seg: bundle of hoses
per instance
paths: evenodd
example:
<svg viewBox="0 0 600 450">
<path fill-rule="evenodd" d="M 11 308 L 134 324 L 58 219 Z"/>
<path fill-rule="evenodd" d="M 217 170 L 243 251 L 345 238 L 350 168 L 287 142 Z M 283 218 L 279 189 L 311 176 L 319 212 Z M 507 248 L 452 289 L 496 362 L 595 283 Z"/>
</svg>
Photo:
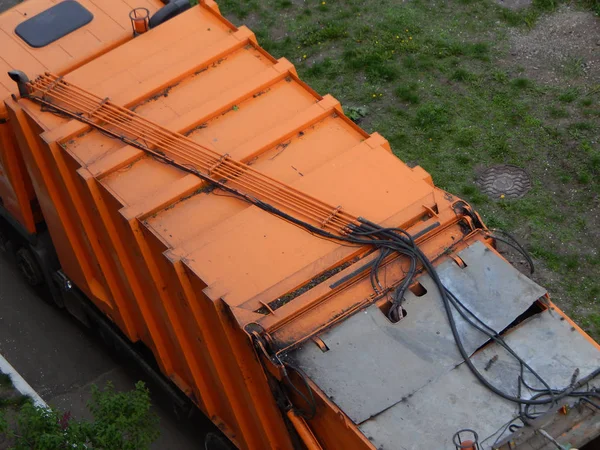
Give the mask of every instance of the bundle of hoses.
<svg viewBox="0 0 600 450">
<path fill-rule="evenodd" d="M 577 390 L 582 386 L 600 374 L 600 368 L 578 381 L 573 377 L 571 384 L 563 389 L 554 389 L 526 362 L 509 346 L 498 332 L 487 325 L 444 286 L 432 263 L 416 244 L 408 232 L 399 228 L 385 228 L 362 218 L 358 219 L 361 225 L 349 225 L 350 231 L 346 236 L 336 235 L 297 219 L 261 201 L 242 195 L 246 200 L 250 201 L 258 207 L 305 229 L 311 233 L 327 239 L 364 246 L 372 246 L 380 252 L 371 268 L 371 280 L 376 292 L 383 291 L 378 276 L 380 265 L 388 255 L 397 252 L 410 258 L 410 267 L 406 276 L 391 294 L 393 302 L 389 312 L 390 320 L 397 320 L 403 298 L 420 266 L 427 272 L 438 288 L 451 330 L 459 351 L 469 369 L 484 386 L 496 394 L 509 401 L 516 403 L 525 410 L 522 416 L 524 420 L 534 417 L 527 412 L 532 405 L 556 405 L 558 401 L 566 397 L 578 397 L 596 405 L 590 398 L 600 398 L 600 392 L 595 390 L 583 391 Z M 518 376 L 519 395 L 524 381 L 523 374 L 526 369 L 544 388 L 535 390 L 536 394 L 529 399 L 509 394 L 490 383 L 472 361 L 464 346 L 457 328 L 453 310 L 457 312 L 466 322 L 483 333 L 503 348 L 519 362 L 521 372 Z"/>
</svg>

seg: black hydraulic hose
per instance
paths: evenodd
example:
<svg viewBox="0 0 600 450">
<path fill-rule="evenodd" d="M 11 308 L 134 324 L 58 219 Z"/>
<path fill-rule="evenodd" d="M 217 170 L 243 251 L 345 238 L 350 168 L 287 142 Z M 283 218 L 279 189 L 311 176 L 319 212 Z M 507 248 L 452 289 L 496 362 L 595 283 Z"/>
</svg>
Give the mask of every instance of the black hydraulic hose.
<svg viewBox="0 0 600 450">
<path fill-rule="evenodd" d="M 496 234 L 490 234 L 490 237 L 507 245 L 513 248 L 519 252 L 526 260 L 530 268 L 530 273 L 533 274 L 535 270 L 535 267 L 533 261 L 528 253 L 514 237 L 508 233 L 502 232 L 504 234 L 510 237 L 510 239 L 505 239 L 495 235 Z M 494 230 L 496 233 L 502 230 Z"/>
<path fill-rule="evenodd" d="M 508 394 L 502 391 L 488 381 L 474 365 L 465 349 L 457 329 L 450 305 L 447 292 L 444 288 L 440 278 L 430 262 L 418 247 L 416 251 L 422 264 L 425 266 L 429 274 L 434 280 L 439 289 L 447 315 L 451 330 L 459 351 L 465 362 L 475 377 L 487 388 L 494 393 L 507 400 L 515 403 L 527 405 L 540 405 L 553 403 L 552 399 L 541 400 L 533 399 L 522 399 Z M 553 400 L 555 401 L 568 396 L 574 389 L 568 388 L 559 393 Z M 600 374 L 600 367 L 587 377 L 588 380 Z"/>
<path fill-rule="evenodd" d="M 306 412 L 295 407 L 294 409 L 299 416 L 307 420 L 313 419 L 316 414 L 316 404 L 313 392 L 309 384 L 307 375 L 298 367 L 288 362 L 287 361 L 284 365 L 286 369 L 290 369 L 297 373 L 301 380 L 308 394 L 308 396 L 303 393 L 291 380 L 287 371 L 284 372 L 284 377 L 292 389 L 308 406 L 310 411 Z"/>
<path fill-rule="evenodd" d="M 546 388 L 546 390 L 551 392 L 552 390 L 548 383 L 532 368 L 516 354 L 516 353 L 497 332 L 482 321 L 469 309 L 451 292 L 447 291 L 449 293 L 449 297 L 454 304 L 456 310 L 469 324 L 481 332 L 485 334 L 491 339 L 503 348 L 519 362 L 522 374 L 524 367 L 537 378 Z M 474 319 L 483 326 L 479 326 L 466 316 L 465 311 L 469 313 Z M 519 397 L 516 398 L 521 398 L 520 393 L 520 383 L 519 385 Z M 553 394 L 551 399 L 553 403 Z M 484 330 L 486 327 L 488 331 Z"/>
<path fill-rule="evenodd" d="M 172 0 L 165 2 L 163 0 L 164 6 L 154 13 L 150 19 L 149 24 L 150 28 L 154 28 L 169 20 L 183 12 L 191 8 L 190 0 Z"/>
<path fill-rule="evenodd" d="M 480 383 L 497 395 L 514 403 L 526 405 L 539 405 L 550 404 L 567 396 L 572 391 L 568 388 L 562 391 L 553 399 L 524 399 L 507 394 L 490 383 L 474 365 L 464 347 L 454 319 L 448 293 L 431 262 L 417 245 L 410 245 L 403 241 L 400 235 L 396 234 L 392 237 L 393 241 L 387 243 L 387 239 L 361 239 L 352 237 L 335 235 L 293 217 L 261 201 L 256 200 L 256 205 L 265 210 L 279 216 L 316 234 L 330 239 L 364 245 L 373 245 L 379 248 L 386 246 L 397 251 L 399 247 L 405 250 L 409 247 L 413 250 L 415 255 L 432 278 L 439 290 L 451 330 L 459 351 L 467 366 Z M 377 235 L 377 225 L 373 224 L 366 234 Z M 590 379 L 600 374 L 600 368 L 591 375 Z M 387 236 L 390 231 L 384 231 Z"/>
</svg>

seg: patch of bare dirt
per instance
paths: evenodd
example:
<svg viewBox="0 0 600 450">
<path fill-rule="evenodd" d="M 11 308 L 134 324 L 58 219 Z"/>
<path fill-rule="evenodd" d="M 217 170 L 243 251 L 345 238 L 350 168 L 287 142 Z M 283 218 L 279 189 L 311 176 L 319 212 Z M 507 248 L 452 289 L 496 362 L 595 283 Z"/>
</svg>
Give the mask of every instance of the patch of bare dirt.
<svg viewBox="0 0 600 450">
<path fill-rule="evenodd" d="M 600 83 L 600 19 L 590 12 L 578 10 L 568 6 L 564 6 L 558 11 L 540 18 L 534 29 L 528 32 L 514 32 L 510 39 L 511 48 L 510 52 L 512 62 L 518 64 L 524 68 L 526 76 L 546 84 L 577 84 L 582 83 L 591 84 Z"/>
<path fill-rule="evenodd" d="M 495 0 L 498 4 L 502 6 L 513 10 L 517 10 L 525 8 L 531 5 L 532 4 L 532 0 Z"/>
</svg>

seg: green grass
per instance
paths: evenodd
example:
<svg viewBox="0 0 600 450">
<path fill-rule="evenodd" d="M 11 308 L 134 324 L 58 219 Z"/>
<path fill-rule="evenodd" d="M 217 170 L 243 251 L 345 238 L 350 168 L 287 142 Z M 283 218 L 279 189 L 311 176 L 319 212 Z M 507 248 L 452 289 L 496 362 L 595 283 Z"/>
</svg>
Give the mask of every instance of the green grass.
<svg viewBox="0 0 600 450">
<path fill-rule="evenodd" d="M 451 76 L 450 79 L 454 81 L 465 82 L 472 81 L 476 79 L 476 76 L 472 73 L 467 70 L 462 68 L 455 69 Z"/>
<path fill-rule="evenodd" d="M 511 85 L 515 88 L 520 89 L 527 89 L 532 87 L 532 81 L 526 78 L 517 78 L 511 81 Z"/>
<path fill-rule="evenodd" d="M 582 326 L 583 326 L 590 331 L 592 335 L 600 335 L 600 314 L 596 313 L 592 313 L 588 315 L 579 318 Z M 600 296 L 600 293 L 596 292 L 596 296 Z"/>
<path fill-rule="evenodd" d="M 568 88 L 563 92 L 558 95 L 558 100 L 565 103 L 571 103 L 575 101 L 579 96 L 579 90 L 576 88 Z"/>
<path fill-rule="evenodd" d="M 593 105 L 593 100 L 590 98 L 585 98 L 580 101 L 580 105 L 583 107 L 588 107 Z"/>
<path fill-rule="evenodd" d="M 569 113 L 565 108 L 553 106 L 549 108 L 549 116 L 555 119 L 565 118 L 569 117 Z"/>
<path fill-rule="evenodd" d="M 417 104 L 421 101 L 418 92 L 418 83 L 410 83 L 408 84 L 399 85 L 395 90 L 395 93 L 400 100 L 413 104 Z"/>
<path fill-rule="evenodd" d="M 295 64 L 300 76 L 321 94 L 332 93 L 368 132 L 379 131 L 389 140 L 395 154 L 404 161 L 418 163 L 431 173 L 437 185 L 463 197 L 475 205 L 488 223 L 524 235 L 538 262 L 550 271 L 546 285 L 559 305 L 582 320 L 597 339 L 600 335 L 585 311 L 599 310 L 600 300 L 595 290 L 599 268 L 587 258 L 590 248 L 600 247 L 600 242 L 588 242 L 582 224 L 600 193 L 599 92 L 594 86 L 546 86 L 524 76 L 524 69 L 511 62 L 507 49 L 508 28 L 515 27 L 522 31 L 534 26 L 540 15 L 551 13 L 558 7 L 558 0 L 536 0 L 530 8 L 516 12 L 501 7 L 490 0 L 454 0 L 434 3 L 422 0 L 401 3 L 389 0 L 366 4 L 360 0 L 340 0 L 293 2 L 278 0 L 221 0 L 219 4 L 223 13 L 237 25 L 251 14 L 251 25 L 261 44 L 276 57 L 286 57 Z M 527 168 L 535 182 L 532 191 L 523 199 L 507 202 L 494 202 L 480 192 L 476 184 L 476 169 L 500 163 L 515 164 Z M 574 58 L 565 69 L 575 82 L 582 62 Z"/>
<path fill-rule="evenodd" d="M 562 68 L 563 73 L 570 78 L 574 78 L 582 76 L 585 74 L 584 66 L 584 62 L 582 58 L 570 57 L 565 62 Z"/>
<path fill-rule="evenodd" d="M 17 395 L 10 397 L 5 398 L 0 396 L 0 409 L 11 408 L 18 408 L 26 403 L 30 399 L 24 395 Z"/>
</svg>

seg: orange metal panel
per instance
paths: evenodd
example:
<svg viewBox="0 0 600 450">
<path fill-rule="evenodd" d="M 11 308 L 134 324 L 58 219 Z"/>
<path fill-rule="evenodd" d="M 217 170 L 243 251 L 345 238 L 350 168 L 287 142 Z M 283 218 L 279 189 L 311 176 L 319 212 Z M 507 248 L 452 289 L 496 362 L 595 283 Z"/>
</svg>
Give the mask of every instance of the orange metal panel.
<svg viewBox="0 0 600 450">
<path fill-rule="evenodd" d="M 219 374 L 226 386 L 229 406 L 236 419 L 238 432 L 228 434 L 234 441 L 238 441 L 242 448 L 291 448 L 290 442 L 261 367 L 245 334 L 235 326 L 224 302 L 219 299 L 213 299 L 205 295 L 202 290 L 205 286 L 201 281 L 186 265 L 186 272 L 202 309 L 210 342 L 212 358 L 219 367 Z"/>
<path fill-rule="evenodd" d="M 69 273 L 74 282 L 90 295 L 94 287 L 96 298 L 102 299 L 102 304 L 106 305 L 106 297 L 96 279 L 93 268 L 86 254 L 82 250 L 83 244 L 77 241 L 80 235 L 76 230 L 78 226 L 77 217 L 71 206 L 65 203 L 70 201 L 51 156 L 40 140 L 39 136 L 44 130 L 28 115 L 23 111 L 22 107 L 12 100 L 8 100 L 7 105 L 12 127 L 15 132 L 19 146 L 32 179 L 35 191 L 62 265 Z"/>
<path fill-rule="evenodd" d="M 94 203 L 93 196 L 86 179 L 78 174 L 79 164 L 67 152 L 60 152 L 63 156 L 63 171 L 66 185 L 71 195 L 85 233 L 88 238 L 99 267 L 104 277 L 106 288 L 109 294 L 108 300 L 113 311 L 113 319 L 132 342 L 138 341 L 139 319 L 136 318 L 137 310 L 127 282 L 127 277 L 118 261 L 114 247 L 110 245 L 111 239 L 102 221 L 98 220 L 99 210 Z M 48 143 L 49 147 L 56 149 L 56 143 Z"/>
<path fill-rule="evenodd" d="M 309 383 L 312 389 L 319 414 L 309 421 L 310 427 L 315 435 L 318 436 L 318 440 L 323 449 L 327 450 L 348 449 L 374 450 L 375 446 L 361 433 L 357 432 L 354 424 L 324 393 L 320 391 L 316 385 Z M 294 397 L 295 400 L 301 402 L 301 399 Z M 296 376 L 293 380 L 300 382 Z"/>
<path fill-rule="evenodd" d="M 7 121 L 0 124 L 0 196 L 2 206 L 11 214 L 14 219 L 22 225 L 24 229 L 30 233 L 35 233 L 36 229 L 35 225 L 40 219 L 39 214 L 34 214 L 32 207 L 32 202 L 35 202 L 35 194 L 21 155 L 18 151 L 15 139 L 10 125 Z"/>
<path fill-rule="evenodd" d="M 145 266 L 140 261 L 141 255 L 134 241 L 133 234 L 128 222 L 123 218 L 119 212 L 124 205 L 100 184 L 84 169 L 80 169 L 79 173 L 86 181 L 89 190 L 104 226 L 108 234 L 113 254 L 121 268 L 124 279 L 128 283 L 131 294 L 130 300 L 131 304 L 137 311 L 137 328 L 140 339 L 153 351 L 159 365 L 165 374 L 171 374 L 173 366 L 172 357 L 170 351 L 172 347 L 167 331 L 160 322 L 163 312 L 161 305 L 157 306 L 156 293 L 149 281 L 150 277 Z"/>
</svg>

